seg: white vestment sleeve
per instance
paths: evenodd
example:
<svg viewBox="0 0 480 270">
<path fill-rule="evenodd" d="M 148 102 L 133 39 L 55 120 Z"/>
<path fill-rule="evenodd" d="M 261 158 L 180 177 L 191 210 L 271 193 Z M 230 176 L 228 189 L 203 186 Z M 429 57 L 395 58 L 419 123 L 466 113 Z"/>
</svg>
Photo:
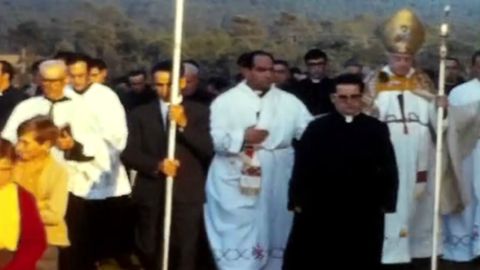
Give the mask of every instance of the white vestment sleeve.
<svg viewBox="0 0 480 270">
<path fill-rule="evenodd" d="M 236 120 L 234 119 L 228 119 L 226 112 L 225 102 L 214 102 L 211 106 L 211 115 L 210 120 L 211 134 L 214 144 L 214 148 L 217 153 L 235 154 L 240 153 L 244 142 L 244 136 L 245 130 L 242 128 L 232 128 L 231 122 Z"/>
<path fill-rule="evenodd" d="M 300 101 L 296 99 L 295 100 L 297 104 L 296 105 L 298 108 L 298 115 L 296 119 L 296 126 L 295 139 L 300 140 L 305 130 L 309 124 L 314 118 L 310 113 L 304 104 Z"/>
<path fill-rule="evenodd" d="M 101 173 L 104 171 L 109 171 L 111 168 L 111 162 L 107 142 L 102 137 L 100 128 L 94 115 L 85 104 L 81 115 L 77 113 L 71 124 L 73 139 L 83 145 L 83 154 L 88 157 L 93 157 L 93 161 L 81 162 L 69 162 L 69 165 L 73 166 L 76 170 L 81 172 L 84 174 L 89 176 L 88 179 L 99 182 Z"/>
<path fill-rule="evenodd" d="M 103 107 L 102 113 L 97 115 L 99 121 L 102 129 L 103 138 L 107 141 L 111 149 L 114 149 L 118 154 L 125 149 L 128 135 L 128 131 L 125 110 L 118 97 L 111 89 L 106 89 L 109 91 L 105 93 L 104 101 L 108 102 L 108 106 Z"/>
</svg>

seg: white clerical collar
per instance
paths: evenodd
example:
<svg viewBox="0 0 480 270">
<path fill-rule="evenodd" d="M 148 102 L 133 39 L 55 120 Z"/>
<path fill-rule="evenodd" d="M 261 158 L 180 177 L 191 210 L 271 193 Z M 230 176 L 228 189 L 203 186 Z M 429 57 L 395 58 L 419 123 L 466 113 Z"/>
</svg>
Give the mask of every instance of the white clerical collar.
<svg viewBox="0 0 480 270">
<path fill-rule="evenodd" d="M 351 123 L 352 123 L 359 114 L 355 115 L 345 115 L 341 114 L 343 117 L 346 123 L 350 124 Z"/>
<path fill-rule="evenodd" d="M 348 123 L 352 123 L 354 119 L 354 116 L 348 115 L 346 116 L 345 117 L 345 122 Z"/>
</svg>

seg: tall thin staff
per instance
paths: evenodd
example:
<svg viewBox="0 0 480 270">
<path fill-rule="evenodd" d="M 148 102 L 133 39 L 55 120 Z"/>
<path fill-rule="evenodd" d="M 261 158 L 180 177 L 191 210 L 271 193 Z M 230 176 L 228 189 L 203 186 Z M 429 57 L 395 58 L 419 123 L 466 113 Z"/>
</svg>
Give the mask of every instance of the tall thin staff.
<svg viewBox="0 0 480 270">
<path fill-rule="evenodd" d="M 176 11 L 175 18 L 174 38 L 173 55 L 172 86 L 170 96 L 170 105 L 177 105 L 181 103 L 182 99 L 180 95 L 180 81 L 181 59 L 181 54 L 183 30 L 184 4 L 184 0 L 176 0 L 175 11 Z M 171 230 L 172 204 L 173 196 L 173 177 L 167 177 L 166 181 L 165 200 L 164 232 L 163 235 L 163 251 L 162 270 L 168 270 L 169 260 L 169 253 Z M 175 159 L 176 125 L 175 121 L 170 121 L 168 133 L 168 146 L 167 159 Z"/>
<path fill-rule="evenodd" d="M 442 166 L 443 136 L 443 124 L 445 109 L 440 105 L 437 110 L 437 131 L 436 144 L 435 189 L 434 205 L 433 228 L 433 236 L 432 234 L 433 242 L 431 264 L 431 270 L 438 270 L 438 248 L 440 221 L 440 194 L 441 188 Z M 438 93 L 439 96 L 445 96 L 445 66 L 446 58 L 448 53 L 447 42 L 449 31 L 449 26 L 447 21 L 450 11 L 450 6 L 446 6 L 444 10 L 444 20 L 441 26 L 440 31 L 441 44 L 440 45 L 440 61 L 438 85 L 439 88 Z"/>
</svg>

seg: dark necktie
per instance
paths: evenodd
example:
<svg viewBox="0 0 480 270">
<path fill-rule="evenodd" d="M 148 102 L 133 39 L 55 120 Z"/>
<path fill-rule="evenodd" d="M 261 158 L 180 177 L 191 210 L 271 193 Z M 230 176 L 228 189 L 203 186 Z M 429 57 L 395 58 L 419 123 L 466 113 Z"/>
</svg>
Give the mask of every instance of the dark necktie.
<svg viewBox="0 0 480 270">
<path fill-rule="evenodd" d="M 51 103 L 47 116 L 53 121 L 54 118 L 53 117 L 54 106 L 58 103 L 70 100 L 69 98 L 65 97 L 62 98 L 57 100 L 52 100 L 47 98 Z"/>
</svg>

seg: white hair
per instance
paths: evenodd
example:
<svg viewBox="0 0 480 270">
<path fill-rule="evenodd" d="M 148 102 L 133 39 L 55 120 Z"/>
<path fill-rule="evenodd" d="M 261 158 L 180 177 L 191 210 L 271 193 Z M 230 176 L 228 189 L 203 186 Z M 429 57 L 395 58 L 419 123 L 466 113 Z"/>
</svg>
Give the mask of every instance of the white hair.
<svg viewBox="0 0 480 270">
<path fill-rule="evenodd" d="M 44 74 L 47 70 L 52 69 L 58 69 L 66 73 L 67 71 L 67 67 L 64 61 L 60 60 L 44 60 L 39 66 L 39 68 L 40 74 Z"/>
<path fill-rule="evenodd" d="M 199 73 L 199 68 L 192 64 L 187 62 L 183 64 L 184 66 L 185 75 L 198 75 Z"/>
</svg>

